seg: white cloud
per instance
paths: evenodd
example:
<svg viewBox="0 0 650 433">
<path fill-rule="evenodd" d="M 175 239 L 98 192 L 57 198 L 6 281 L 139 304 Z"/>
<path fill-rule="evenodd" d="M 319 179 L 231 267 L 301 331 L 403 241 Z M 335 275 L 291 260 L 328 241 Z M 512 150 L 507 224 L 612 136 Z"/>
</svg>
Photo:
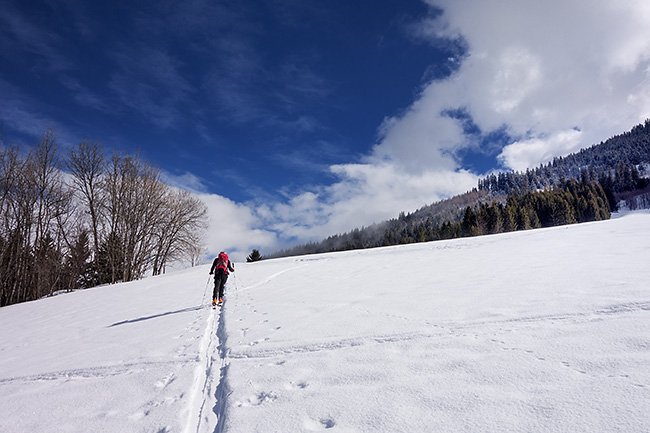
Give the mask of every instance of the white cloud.
<svg viewBox="0 0 650 433">
<path fill-rule="evenodd" d="M 422 206 L 476 186 L 477 176 L 464 170 L 452 171 L 424 172 L 417 175 L 401 170 L 390 164 L 346 164 L 333 166 L 330 170 L 340 178 L 332 185 L 314 188 L 291 197 L 286 201 L 266 201 L 262 204 L 248 203 L 236 203 L 220 195 L 194 192 L 207 205 L 210 218 L 208 234 L 206 238 L 209 255 L 214 255 L 222 250 L 229 252 L 234 260 L 243 260 L 253 248 L 259 249 L 265 255 L 296 242 L 318 241 L 330 235 L 343 233 L 359 227 L 396 217 L 400 211 L 414 211 Z M 187 176 L 173 177 L 167 176 L 166 181 L 188 187 Z M 200 181 L 189 175 L 190 184 L 195 191 L 200 190 Z"/>
<path fill-rule="evenodd" d="M 207 189 L 203 182 L 204 181 L 192 173 L 188 172 L 178 175 L 162 170 L 162 178 L 164 182 L 175 187 L 195 193 L 205 193 Z"/>
<path fill-rule="evenodd" d="M 33 138 L 33 141 L 25 144 L 30 145 L 35 143 L 40 139 L 47 128 L 51 128 L 55 131 L 58 143 L 66 148 L 80 141 L 80 138 L 66 129 L 64 125 L 50 117 L 46 113 L 51 107 L 47 105 L 38 103 L 13 85 L 0 78 L 0 95 L 3 95 L 3 102 L 0 106 L 0 126 L 5 125 L 15 131 L 28 137 Z"/>
<path fill-rule="evenodd" d="M 511 168 L 522 169 L 526 163 L 535 166 L 551 158 L 594 144 L 626 130 L 650 116 L 650 6 L 646 1 L 591 2 L 556 0 L 541 2 L 515 0 L 479 1 L 425 0 L 429 4 L 444 11 L 440 17 L 423 19 L 413 33 L 439 43 L 439 38 L 463 38 L 469 50 L 458 71 L 450 79 L 430 82 L 409 110 L 400 119 L 392 119 L 386 138 L 374 151 L 392 155 L 398 154 L 399 144 L 416 136 L 426 137 L 429 147 L 419 144 L 410 149 L 418 154 L 407 158 L 427 166 L 439 162 L 440 155 L 467 145 L 462 130 L 439 126 L 449 121 L 441 113 L 450 108 L 465 108 L 482 131 L 491 131 L 504 125 L 511 136 L 520 138 L 502 153 L 501 160 Z"/>
<path fill-rule="evenodd" d="M 210 220 L 208 232 L 205 238 L 209 255 L 215 256 L 222 250 L 227 251 L 230 257 L 235 261 L 243 261 L 253 248 L 261 250 L 263 254 L 279 247 L 275 233 L 258 227 L 260 221 L 254 210 L 243 204 L 238 204 L 224 197 L 214 194 L 196 194 L 206 204 Z"/>
<path fill-rule="evenodd" d="M 543 2 L 527 0 L 482 1 L 424 0 L 429 4 L 444 11 L 441 16 L 425 17 L 412 31 L 420 38 L 428 38 L 438 45 L 442 39 L 463 38 L 467 51 L 452 76 L 426 83 L 411 105 L 401 113 L 387 118 L 378 128 L 378 143 L 357 163 L 334 165 L 329 170 L 338 178 L 332 185 L 310 187 L 282 202 L 242 205 L 214 195 L 204 195 L 214 219 L 209 242 L 216 250 L 232 248 L 242 252 L 251 246 L 273 249 L 287 239 L 314 240 L 394 217 L 401 211 L 412 211 L 423 205 L 472 189 L 480 174 L 463 170 L 456 156 L 460 150 L 476 145 L 475 140 L 465 135 L 461 122 L 449 116 L 449 110 L 464 110 L 485 134 L 502 128 L 515 140 L 502 150 L 499 159 L 507 167 L 523 170 L 609 138 L 650 117 L 650 5 L 645 1 L 605 1 L 551 0 Z M 255 227 L 268 227 L 274 231 L 261 230 Z"/>
<path fill-rule="evenodd" d="M 264 212 L 264 207 L 256 209 L 254 205 L 237 203 L 225 197 L 207 192 L 207 188 L 202 179 L 189 172 L 177 175 L 162 170 L 162 180 L 167 184 L 173 187 L 189 191 L 206 205 L 208 214 L 208 229 L 204 239 L 209 257 L 214 257 L 221 251 L 227 251 L 231 259 L 235 261 L 244 261 L 246 256 L 254 249 L 261 250 L 262 254 L 270 253 L 279 249 L 281 245 L 276 233 L 267 229 L 262 228 L 261 224 L 270 219 L 272 215 Z"/>
<path fill-rule="evenodd" d="M 329 227 L 338 233 L 363 224 L 368 224 L 396 217 L 401 210 L 409 212 L 436 201 L 471 189 L 476 186 L 477 176 L 464 170 L 428 170 L 417 173 L 401 169 L 394 164 L 384 163 L 375 164 L 348 164 L 335 166 L 331 169 L 341 177 L 341 181 L 330 187 L 329 192 L 332 198 L 331 211 L 332 215 L 328 222 Z"/>
<path fill-rule="evenodd" d="M 412 104 L 401 114 L 387 118 L 379 128 L 379 141 L 360 164 L 344 164 L 330 167 L 339 180 L 332 185 L 297 197 L 282 205 L 271 205 L 265 210 L 279 219 L 276 227 L 281 233 L 302 238 L 317 238 L 395 216 L 401 210 L 410 210 L 475 187 L 478 175 L 462 170 L 456 157 L 459 150 L 476 145 L 464 132 L 461 123 L 446 114 L 451 110 L 464 109 L 484 134 L 502 128 L 516 140 L 504 148 L 498 158 L 506 167 L 521 170 L 594 144 L 626 130 L 650 116 L 650 7 L 646 1 L 592 2 L 588 5 L 578 0 L 523 1 L 519 0 L 481 1 L 425 0 L 429 4 L 444 11 L 441 16 L 425 18 L 411 30 L 420 38 L 428 38 L 438 45 L 442 39 L 463 38 L 468 49 L 459 68 L 452 76 L 427 83 Z"/>
<path fill-rule="evenodd" d="M 555 155 L 565 155 L 580 150 L 582 132 L 575 130 L 568 131 L 560 131 L 548 137 L 542 138 L 535 138 L 515 142 L 504 148 L 499 157 L 503 164 L 518 171 L 524 171 L 528 168 L 532 168 L 541 163 L 545 163 L 551 161 Z"/>
<path fill-rule="evenodd" d="M 495 75 L 491 90 L 491 94 L 493 99 L 492 106 L 497 113 L 508 113 L 517 108 L 523 100 L 535 90 L 540 87 L 542 75 L 540 69 L 540 63 L 539 59 L 524 48 L 511 47 L 502 53 L 498 62 L 499 67 Z"/>
<path fill-rule="evenodd" d="M 52 72 L 61 72 L 71 69 L 71 65 L 61 54 L 58 47 L 61 43 L 61 38 L 55 33 L 44 30 L 34 25 L 21 13 L 16 11 L 8 4 L 4 4 L 0 11 L 0 24 L 3 30 L 0 34 L 0 47 L 11 52 L 18 46 L 23 47 L 26 51 L 40 59 L 44 62 L 45 69 Z"/>
<path fill-rule="evenodd" d="M 419 174 L 429 171 L 438 172 L 442 170 L 455 171 L 459 166 L 453 155 L 453 150 L 466 144 L 462 131 L 461 125 L 456 121 L 442 113 L 446 108 L 457 108 L 453 103 L 453 96 L 446 88 L 433 84 L 425 88 L 420 97 L 402 116 L 385 119 L 380 129 L 380 141 L 373 149 L 366 161 L 374 165 L 391 164 L 400 169 Z"/>
<path fill-rule="evenodd" d="M 284 238 L 295 238 L 302 242 L 310 240 L 320 240 L 330 235 L 343 233 L 355 228 L 396 217 L 400 211 L 414 211 L 422 206 L 452 195 L 469 190 L 476 186 L 477 178 L 474 174 L 461 170 L 426 171 L 418 174 L 411 173 L 398 168 L 394 164 L 384 163 L 370 164 L 343 164 L 330 167 L 332 171 L 340 179 L 334 184 L 297 195 L 285 203 L 268 204 L 257 209 L 257 215 L 267 221 L 267 225 L 271 226 Z"/>
</svg>

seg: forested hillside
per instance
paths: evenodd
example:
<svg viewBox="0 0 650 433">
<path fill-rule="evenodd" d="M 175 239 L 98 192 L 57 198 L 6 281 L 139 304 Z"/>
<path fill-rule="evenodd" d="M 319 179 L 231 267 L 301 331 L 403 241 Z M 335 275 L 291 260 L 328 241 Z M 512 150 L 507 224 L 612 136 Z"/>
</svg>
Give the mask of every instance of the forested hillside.
<svg viewBox="0 0 650 433">
<path fill-rule="evenodd" d="M 552 187 L 566 179 L 579 179 L 586 174 L 592 179 L 598 179 L 606 188 L 610 188 L 615 192 L 629 191 L 647 186 L 647 180 L 643 178 L 648 176 L 647 170 L 650 163 L 650 120 L 646 120 L 644 124 L 637 125 L 630 131 L 565 157 L 557 157 L 552 162 L 534 169 L 530 169 L 525 172 L 507 172 L 489 176 L 478 182 L 478 190 L 510 194 L 512 191 L 534 190 Z"/>
<path fill-rule="evenodd" d="M 616 210 L 618 200 L 626 200 L 630 208 L 650 206 L 648 171 L 650 165 L 650 119 L 628 131 L 566 157 L 558 157 L 547 164 L 524 172 L 505 172 L 491 175 L 479 181 L 477 187 L 471 191 L 424 207 L 410 214 L 401 213 L 397 218 L 343 234 L 331 236 L 322 241 L 301 245 L 274 253 L 266 257 L 276 257 L 374 247 L 504 232 L 610 218 L 610 211 Z"/>
</svg>

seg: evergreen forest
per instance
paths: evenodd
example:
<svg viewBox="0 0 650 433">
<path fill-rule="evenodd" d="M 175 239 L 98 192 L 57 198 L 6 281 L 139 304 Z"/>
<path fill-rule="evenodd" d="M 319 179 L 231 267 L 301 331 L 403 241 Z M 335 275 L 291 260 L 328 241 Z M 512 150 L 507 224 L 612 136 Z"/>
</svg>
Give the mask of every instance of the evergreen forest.
<svg viewBox="0 0 650 433">
<path fill-rule="evenodd" d="M 410 214 L 401 213 L 397 218 L 338 235 L 331 236 L 322 241 L 300 245 L 264 256 L 270 258 L 367 248 L 474 236 L 608 219 L 622 201 L 630 209 L 650 207 L 650 183 L 648 169 L 650 165 L 650 119 L 627 132 L 568 156 L 555 158 L 547 164 L 521 172 L 505 172 L 490 175 L 478 182 L 478 186 L 471 191 L 424 207 Z"/>
</svg>

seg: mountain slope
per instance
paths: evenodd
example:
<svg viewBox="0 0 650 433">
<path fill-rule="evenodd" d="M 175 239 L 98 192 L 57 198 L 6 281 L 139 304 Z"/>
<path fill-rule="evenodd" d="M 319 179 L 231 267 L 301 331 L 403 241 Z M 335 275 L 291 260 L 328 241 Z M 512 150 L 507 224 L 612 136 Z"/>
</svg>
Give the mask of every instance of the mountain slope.
<svg viewBox="0 0 650 433">
<path fill-rule="evenodd" d="M 204 432 L 334 431 L 349 432 L 613 431 L 650 432 L 650 287 L 650 213 L 640 212 L 601 222 L 430 243 L 279 259 L 239 265 L 227 285 L 226 303 L 222 311 L 206 308 L 209 297 L 207 266 L 137 282 L 91 289 L 0 309 L 0 431 L 29 432 L 55 431 Z"/>
<path fill-rule="evenodd" d="M 445 239 L 457 237 L 441 227 L 446 223 L 454 224 L 462 222 L 467 206 L 476 210 L 481 206 L 497 202 L 505 204 L 509 197 L 556 188 L 564 188 L 566 180 L 572 179 L 587 183 L 601 183 L 611 210 L 615 209 L 619 200 L 624 200 L 627 207 L 631 209 L 647 208 L 647 204 L 650 200 L 648 172 L 650 165 L 650 118 L 642 124 L 637 125 L 629 131 L 564 157 L 557 157 L 547 164 L 521 172 L 503 172 L 492 174 L 478 181 L 478 188 L 425 206 L 411 213 L 400 213 L 399 217 L 352 230 L 346 233 L 333 235 L 321 241 L 290 247 L 266 256 L 270 258 L 374 247 L 381 245 L 392 245 L 431 240 L 424 232 L 435 232 L 438 237 Z M 440 231 L 447 234 L 440 237 Z"/>
</svg>

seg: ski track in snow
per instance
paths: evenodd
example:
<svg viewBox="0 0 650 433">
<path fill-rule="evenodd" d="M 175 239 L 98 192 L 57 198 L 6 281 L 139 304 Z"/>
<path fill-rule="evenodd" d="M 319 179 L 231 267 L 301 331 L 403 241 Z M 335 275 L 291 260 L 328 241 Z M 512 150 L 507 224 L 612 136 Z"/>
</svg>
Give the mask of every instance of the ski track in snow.
<svg viewBox="0 0 650 433">
<path fill-rule="evenodd" d="M 217 350 L 219 357 L 219 381 L 216 387 L 213 411 L 217 417 L 217 424 L 214 433 L 222 433 L 225 427 L 226 413 L 226 401 L 229 394 L 227 379 L 228 367 L 229 367 L 228 352 L 226 344 L 227 340 L 227 335 L 225 327 L 225 311 L 222 305 L 219 317 L 217 332 L 219 343 Z"/>
<path fill-rule="evenodd" d="M 417 322 L 427 326 L 440 329 L 437 333 L 427 332 L 414 332 L 383 335 L 375 335 L 337 340 L 311 344 L 267 349 L 249 349 L 229 352 L 229 357 L 233 359 L 252 358 L 269 358 L 284 354 L 307 353 L 350 348 L 370 344 L 381 344 L 412 340 L 422 338 L 430 338 L 450 334 L 460 334 L 464 331 L 489 325 L 561 321 L 570 320 L 576 323 L 600 320 L 600 316 L 612 316 L 633 313 L 641 311 L 650 311 L 650 302 L 633 302 L 635 303 L 617 304 L 591 312 L 550 315 L 531 316 L 498 320 L 488 320 L 453 324 L 435 323 L 428 321 L 414 320 L 408 317 L 391 314 L 379 313 L 388 317 L 401 319 L 406 321 Z M 241 335 L 246 336 L 248 329 L 243 327 Z M 257 346 L 255 341 L 249 345 Z M 268 341 L 269 337 L 259 341 Z"/>
<path fill-rule="evenodd" d="M 129 375 L 146 371 L 159 367 L 178 366 L 182 368 L 195 363 L 195 358 L 190 359 L 171 361 L 145 361 L 134 363 L 127 363 L 111 366 L 86 368 L 51 372 L 29 376 L 15 377 L 0 379 L 0 384 L 7 384 L 17 382 L 31 382 L 82 379 L 105 379 L 118 376 Z M 163 379 L 155 384 L 163 383 L 165 386 L 172 381 L 175 374 L 171 373 L 167 377 L 171 379 Z"/>
<path fill-rule="evenodd" d="M 433 323 L 429 321 L 421 322 L 428 327 L 436 328 L 438 332 L 414 332 L 383 335 L 376 335 L 327 341 L 318 343 L 288 346 L 270 347 L 259 349 L 255 348 L 257 341 L 250 343 L 253 347 L 229 352 L 229 358 L 234 360 L 279 359 L 297 355 L 351 349 L 364 346 L 410 342 L 415 340 L 432 339 L 447 336 L 485 341 L 497 345 L 504 351 L 520 352 L 534 357 L 537 361 L 550 362 L 555 362 L 529 349 L 513 346 L 498 338 L 493 327 L 482 333 L 480 329 L 486 325 L 529 324 L 570 320 L 574 323 L 586 323 L 603 320 L 601 316 L 610 317 L 644 311 L 650 311 L 650 302 L 633 302 L 635 303 L 617 304 L 588 313 L 581 313 L 533 316 L 501 320 L 482 321 L 460 324 L 453 324 Z M 256 405 L 275 400 L 274 393 L 262 393 L 254 398 Z M 589 374 L 585 369 L 572 365 L 567 361 L 558 361 L 563 366 L 585 375 Z M 650 388 L 650 380 L 645 383 L 631 382 L 630 385 L 640 388 Z M 606 376 L 610 378 L 615 378 L 631 379 L 626 374 Z M 385 313 L 386 316 L 412 321 L 410 318 Z M 514 333 L 514 329 L 500 329 L 501 333 Z M 268 346 L 274 346 L 269 343 L 270 338 L 263 338 L 260 342 L 266 342 Z M 282 365 L 285 361 L 280 361 L 276 365 Z M 594 373 L 592 377 L 603 377 Z M 244 337 L 247 329 L 242 329 Z M 308 385 L 304 384 L 298 388 L 303 388 Z"/>
<path fill-rule="evenodd" d="M 189 414 L 184 433 L 206 433 L 210 432 L 219 433 L 223 432 L 225 417 L 225 400 L 227 396 L 227 385 L 226 376 L 228 367 L 227 352 L 225 345 L 226 339 L 224 316 L 224 306 L 208 313 L 205 325 L 205 331 L 200 344 L 199 358 L 194 375 L 194 382 L 190 393 Z"/>
<path fill-rule="evenodd" d="M 269 276 L 263 280 L 251 285 L 246 285 L 243 287 L 236 290 L 239 292 L 243 292 L 249 290 L 254 289 L 269 283 L 273 280 L 284 274 L 304 267 L 309 266 L 309 262 L 301 265 L 292 267 L 278 272 Z M 295 261 L 300 262 L 307 262 L 314 261 L 329 260 L 325 259 L 317 258 L 319 259 L 299 259 Z"/>
</svg>

